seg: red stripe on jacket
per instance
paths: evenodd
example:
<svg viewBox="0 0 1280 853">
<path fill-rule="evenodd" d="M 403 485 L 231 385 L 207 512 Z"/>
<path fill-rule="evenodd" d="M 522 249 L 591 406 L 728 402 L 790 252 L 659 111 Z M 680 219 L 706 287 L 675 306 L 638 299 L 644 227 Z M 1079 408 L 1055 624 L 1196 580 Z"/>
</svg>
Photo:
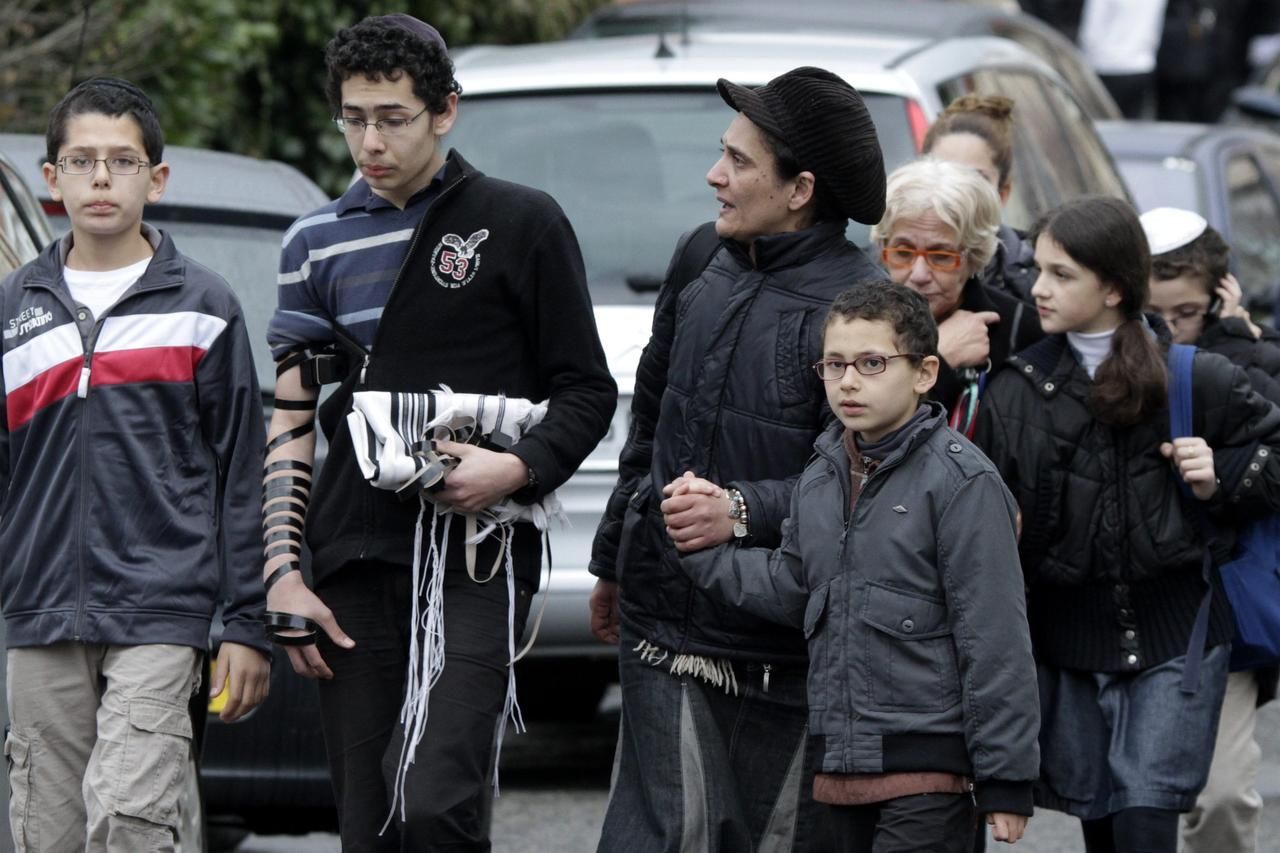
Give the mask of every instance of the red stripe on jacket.
<svg viewBox="0 0 1280 853">
<path fill-rule="evenodd" d="M 195 371 L 206 352 L 204 348 L 179 346 L 146 348 L 96 353 L 92 359 L 90 386 L 97 387 L 148 382 L 190 382 L 194 380 Z M 8 430 L 15 430 L 25 424 L 39 411 L 77 392 L 83 361 L 81 356 L 53 366 L 8 395 L 6 409 Z"/>
</svg>

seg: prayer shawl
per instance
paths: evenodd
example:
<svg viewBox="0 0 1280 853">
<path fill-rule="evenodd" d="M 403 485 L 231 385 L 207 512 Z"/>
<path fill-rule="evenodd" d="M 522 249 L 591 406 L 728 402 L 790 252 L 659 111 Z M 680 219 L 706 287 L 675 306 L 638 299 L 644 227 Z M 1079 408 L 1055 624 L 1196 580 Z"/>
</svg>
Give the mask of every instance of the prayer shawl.
<svg viewBox="0 0 1280 853">
<path fill-rule="evenodd" d="M 404 703 L 400 717 L 405 733 L 387 824 L 395 814 L 397 802 L 404 820 L 404 780 L 426 726 L 430 691 L 444 668 L 443 599 L 444 556 L 448 549 L 449 523 L 439 524 L 442 517 L 457 513 L 466 516 L 467 572 L 476 583 L 487 583 L 505 564 L 508 593 L 508 691 L 496 739 L 499 752 L 508 718 L 518 732 L 525 730 L 516 698 L 513 662 L 517 660 L 514 631 L 514 574 L 508 542 L 514 522 L 527 520 L 544 532 L 552 519 L 566 520 L 554 491 L 533 504 L 521 504 L 507 498 L 481 512 L 466 515 L 432 498 L 458 460 L 435 450 L 434 441 L 456 441 L 499 450 L 512 446 L 546 415 L 547 404 L 503 396 L 456 393 L 444 385 L 440 390 L 424 393 L 357 391 L 347 420 L 360 470 L 373 486 L 398 492 L 406 498 L 417 497 L 420 503 L 412 561 L 415 596 L 412 611 L 413 626 Z M 483 577 L 475 567 L 476 545 L 490 535 L 499 537 L 502 543 L 496 560 Z M 424 537 L 423 523 L 429 503 L 433 508 L 429 536 Z M 497 762 L 493 782 L 497 786 Z"/>
</svg>

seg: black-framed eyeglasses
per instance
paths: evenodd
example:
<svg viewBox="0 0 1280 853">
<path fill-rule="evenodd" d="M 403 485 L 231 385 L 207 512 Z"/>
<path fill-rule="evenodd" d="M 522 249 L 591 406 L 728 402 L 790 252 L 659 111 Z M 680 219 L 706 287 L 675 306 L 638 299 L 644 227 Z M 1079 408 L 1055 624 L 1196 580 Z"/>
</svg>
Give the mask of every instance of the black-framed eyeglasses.
<svg viewBox="0 0 1280 853">
<path fill-rule="evenodd" d="M 368 127 L 373 126 L 381 136 L 394 136 L 402 132 L 415 120 L 427 112 L 428 108 L 424 107 L 420 112 L 408 118 L 391 117 L 371 122 L 357 117 L 335 116 L 333 120 L 338 129 L 345 134 L 353 136 L 363 136 Z"/>
<path fill-rule="evenodd" d="M 828 382 L 842 380 L 850 366 L 858 373 L 865 376 L 877 375 L 886 371 L 891 360 L 899 358 L 921 359 L 924 355 L 915 353 L 904 353 L 891 355 L 869 354 L 860 356 L 851 361 L 828 359 L 817 362 L 812 366 L 821 379 Z"/>
<path fill-rule="evenodd" d="M 90 174 L 95 170 L 98 163 L 104 163 L 109 173 L 116 175 L 137 175 L 143 167 L 151 167 L 151 163 L 129 156 L 117 156 L 106 158 L 94 158 L 82 155 L 68 155 L 56 160 L 57 164 L 65 174 L 78 175 Z"/>
</svg>

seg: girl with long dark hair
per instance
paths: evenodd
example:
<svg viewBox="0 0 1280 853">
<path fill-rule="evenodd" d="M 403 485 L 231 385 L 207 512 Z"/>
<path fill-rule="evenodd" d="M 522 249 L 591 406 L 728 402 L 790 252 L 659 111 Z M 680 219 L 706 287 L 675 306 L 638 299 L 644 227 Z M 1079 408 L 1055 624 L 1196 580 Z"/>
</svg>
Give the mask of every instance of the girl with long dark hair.
<svg viewBox="0 0 1280 853">
<path fill-rule="evenodd" d="M 1019 547 L 1028 588 L 1028 613 L 1037 661 L 1042 714 L 1039 804 L 1080 817 L 1088 851 L 1176 851 L 1178 814 L 1191 808 L 1208 772 L 1227 671 L 1231 618 L 1216 570 L 1203 560 L 1208 543 L 1202 513 L 1216 521 L 1212 552 L 1229 554 L 1232 520 L 1280 508 L 1280 410 L 1252 391 L 1243 372 L 1221 356 L 1198 351 L 1193 362 L 1193 436 L 1170 441 L 1165 341 L 1157 337 L 1141 311 L 1148 298 L 1150 253 L 1137 215 L 1125 201 L 1095 197 L 1068 202 L 1043 218 L 1031 232 L 1040 273 L 1032 292 L 1046 339 L 1018 353 L 991 381 L 980 410 L 976 441 L 996 463 L 1020 506 L 1022 527 Z M 1195 631 L 1202 606 L 1207 608 L 1207 630 Z M 1185 482 L 1194 497 L 1184 497 L 1178 480 Z"/>
</svg>

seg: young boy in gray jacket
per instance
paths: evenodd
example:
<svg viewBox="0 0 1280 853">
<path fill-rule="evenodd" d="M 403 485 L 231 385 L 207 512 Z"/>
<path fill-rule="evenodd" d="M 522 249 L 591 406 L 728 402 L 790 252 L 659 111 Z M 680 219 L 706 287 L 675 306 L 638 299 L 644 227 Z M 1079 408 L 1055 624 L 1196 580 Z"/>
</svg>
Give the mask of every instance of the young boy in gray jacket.
<svg viewBox="0 0 1280 853">
<path fill-rule="evenodd" d="M 968 851 L 977 815 L 985 815 L 996 839 L 1012 843 L 1020 839 L 1032 810 L 1031 784 L 1038 774 L 1038 701 L 1015 533 L 1016 505 L 994 467 L 979 450 L 947 425 L 944 408 L 925 399 L 938 373 L 937 330 L 925 299 L 905 286 L 866 280 L 838 296 L 825 321 L 823 359 L 815 364 L 838 422 L 822 435 L 794 493 L 780 548 L 773 551 L 727 545 L 683 555 L 682 564 L 700 586 L 751 613 L 802 628 L 808 641 L 810 728 L 821 763 L 814 780 L 814 799 L 829 806 L 838 851 L 889 853 L 922 850 Z M 671 493 L 715 488 L 690 472 L 667 489 Z"/>
</svg>

